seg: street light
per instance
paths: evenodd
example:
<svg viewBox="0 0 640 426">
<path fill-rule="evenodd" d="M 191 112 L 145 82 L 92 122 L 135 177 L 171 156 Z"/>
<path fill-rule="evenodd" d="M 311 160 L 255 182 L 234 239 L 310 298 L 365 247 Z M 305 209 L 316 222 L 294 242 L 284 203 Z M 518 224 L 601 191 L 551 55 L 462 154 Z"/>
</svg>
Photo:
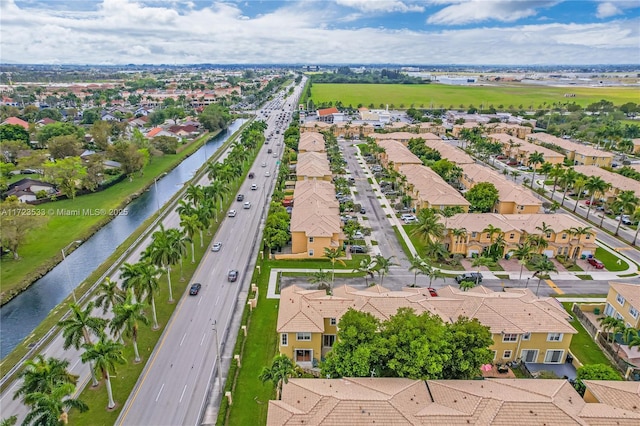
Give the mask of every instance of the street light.
<svg viewBox="0 0 640 426">
<path fill-rule="evenodd" d="M 529 281 L 531 277 L 527 277 L 526 285 L 525 288 L 528 288 Z"/>
<path fill-rule="evenodd" d="M 221 394 L 223 390 L 222 385 L 222 377 L 221 368 L 222 368 L 221 364 L 220 349 L 218 342 L 217 325 L 217 321 L 214 321 L 213 326 L 214 336 L 215 340 L 216 352 L 218 376 L 219 386 L 219 387 Z"/>
<path fill-rule="evenodd" d="M 71 286 L 72 284 L 68 265 L 66 262 L 66 258 L 65 251 L 75 244 L 81 244 L 83 240 L 75 240 L 69 244 L 65 247 L 61 249 L 62 257 L 65 268 L 66 273 L 68 282 Z M 75 303 L 77 303 L 75 292 L 75 288 L 72 286 L 72 294 L 74 302 Z"/>
</svg>

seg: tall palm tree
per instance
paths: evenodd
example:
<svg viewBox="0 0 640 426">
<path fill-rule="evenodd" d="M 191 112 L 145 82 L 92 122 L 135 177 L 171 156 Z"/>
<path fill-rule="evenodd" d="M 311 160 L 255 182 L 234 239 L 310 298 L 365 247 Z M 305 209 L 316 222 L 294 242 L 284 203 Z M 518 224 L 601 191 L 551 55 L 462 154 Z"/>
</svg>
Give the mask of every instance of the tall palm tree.
<svg viewBox="0 0 640 426">
<path fill-rule="evenodd" d="M 531 182 L 531 187 L 532 189 L 535 181 L 535 176 L 537 169 L 537 165 L 540 164 L 544 163 L 544 156 L 541 152 L 535 151 L 529 155 L 529 165 L 533 165 L 533 172 Z"/>
<path fill-rule="evenodd" d="M 429 266 L 424 259 L 423 260 L 420 256 L 416 256 L 411 259 L 409 270 L 414 272 L 414 280 L 413 287 L 416 287 L 417 283 L 417 275 L 425 273 L 426 270 Z"/>
<path fill-rule="evenodd" d="M 149 320 L 144 311 L 146 305 L 134 301 L 133 291 L 129 289 L 127 297 L 123 303 L 114 307 L 114 316 L 111 321 L 110 328 L 115 334 L 124 336 L 132 339 L 134 350 L 136 363 L 141 362 L 137 345 L 137 340 L 139 328 L 139 323 L 149 325 Z"/>
<path fill-rule="evenodd" d="M 357 268 L 352 271 L 355 272 L 365 272 L 365 283 L 368 287 L 368 279 L 369 277 L 373 278 L 373 271 L 375 267 L 375 263 L 370 257 L 366 257 L 361 259 L 359 264 Z"/>
<path fill-rule="evenodd" d="M 193 206 L 197 208 L 199 206 L 205 195 L 203 189 L 203 187 L 199 185 L 189 184 L 185 191 L 185 198 L 193 204 Z"/>
<path fill-rule="evenodd" d="M 518 262 L 521 266 L 519 280 L 521 280 L 524 266 L 531 258 L 532 253 L 533 255 L 533 250 L 530 244 L 525 243 L 523 244 L 518 244 L 517 249 L 512 252 L 512 256 L 517 258 Z"/>
<path fill-rule="evenodd" d="M 472 267 L 477 267 L 477 274 L 475 286 L 479 284 L 480 272 L 480 267 L 484 266 L 486 267 L 490 267 L 495 266 L 495 262 L 492 258 L 483 256 L 479 256 L 479 257 L 474 258 L 472 262 Z"/>
<path fill-rule="evenodd" d="M 551 178 L 553 178 L 553 187 L 550 199 L 553 201 L 553 198 L 556 191 L 556 187 L 558 183 L 558 182 L 565 174 L 565 170 L 563 164 L 559 163 L 554 165 L 548 175 Z"/>
<path fill-rule="evenodd" d="M 398 264 L 392 262 L 391 260 L 395 256 L 391 256 L 387 258 L 379 254 L 374 257 L 375 263 L 375 269 L 381 278 L 380 284 L 382 287 L 383 283 L 384 276 L 388 273 L 391 266 L 398 266 Z"/>
<path fill-rule="evenodd" d="M 332 265 L 331 288 L 331 293 L 332 291 L 335 278 L 335 263 L 338 262 L 345 267 L 345 262 L 341 259 L 345 254 L 343 250 L 339 248 L 332 248 L 324 247 L 324 253 L 323 257 L 325 257 L 329 259 Z"/>
<path fill-rule="evenodd" d="M 623 215 L 631 215 L 636 209 L 640 203 L 640 199 L 635 195 L 635 191 L 631 190 L 627 190 L 619 193 L 615 200 L 612 204 L 612 209 L 615 213 L 619 215 L 618 223 L 616 228 L 615 235 L 617 236 L 619 232 L 619 229 L 622 223 Z"/>
<path fill-rule="evenodd" d="M 66 410 L 73 408 L 83 412 L 88 411 L 88 406 L 81 400 L 69 397 L 76 391 L 76 385 L 69 383 L 61 383 L 56 385 L 48 392 L 35 392 L 28 394 L 25 398 L 25 404 L 30 407 L 30 412 L 26 415 L 22 425 L 51 426 L 57 426 L 67 424 L 67 415 Z"/>
<path fill-rule="evenodd" d="M 547 162 L 543 162 L 539 169 L 540 174 L 544 175 L 543 179 L 543 183 L 542 187 L 544 190 L 545 186 L 545 182 L 548 176 L 553 169 L 553 165 L 551 163 Z"/>
<path fill-rule="evenodd" d="M 169 296 L 169 301 L 170 303 L 174 301 L 172 293 L 171 276 L 171 266 L 175 264 L 180 259 L 171 240 L 171 236 L 161 223 L 160 229 L 152 234 L 153 242 L 146 248 L 143 258 L 147 259 L 153 264 L 163 269 L 166 273 L 168 282 Z"/>
<path fill-rule="evenodd" d="M 577 208 L 580 198 L 582 198 L 585 187 L 587 180 L 586 176 L 580 174 L 575 180 L 572 186 L 577 198 L 573 209 L 573 212 L 575 212 Z"/>
<path fill-rule="evenodd" d="M 598 319 L 602 328 L 603 332 L 607 333 L 606 338 L 607 341 L 613 341 L 613 337 L 610 332 L 615 329 L 619 327 L 621 323 L 624 327 L 624 322 L 620 319 L 615 318 L 610 316 L 606 316 Z"/>
<path fill-rule="evenodd" d="M 631 216 L 631 221 L 635 223 L 640 221 L 640 207 L 635 209 L 635 210 Z M 632 244 L 635 247 L 638 235 L 638 234 L 640 230 L 640 225 L 638 225 L 636 229 L 636 231 Z"/>
<path fill-rule="evenodd" d="M 424 241 L 438 241 L 443 236 L 446 229 L 445 225 L 440 222 L 440 217 L 431 209 L 423 209 L 419 211 L 417 218 L 417 226 L 412 230 L 412 235 L 416 236 Z"/>
<path fill-rule="evenodd" d="M 48 393 L 57 386 L 63 384 L 76 385 L 78 377 L 68 372 L 69 360 L 61 360 L 53 357 L 45 358 L 43 354 L 38 354 L 32 359 L 25 362 L 24 369 L 20 372 L 18 376 L 22 381 L 13 396 L 14 400 L 21 396 L 23 401 L 27 395 L 38 392 L 43 393 Z"/>
<path fill-rule="evenodd" d="M 580 174 L 572 168 L 567 168 L 563 173 L 558 180 L 558 184 L 559 183 L 563 189 L 563 196 L 561 202 L 561 206 L 563 206 L 568 190 L 574 183 Z"/>
<path fill-rule="evenodd" d="M 454 228 L 450 230 L 453 245 L 456 245 L 466 238 L 467 234 L 467 232 L 466 228 Z"/>
<path fill-rule="evenodd" d="M 189 202 L 183 199 L 182 199 L 178 201 L 178 205 L 175 211 L 181 216 L 187 216 L 195 214 L 196 210 L 196 208 Z"/>
<path fill-rule="evenodd" d="M 472 288 L 473 288 L 477 285 L 477 281 L 464 280 L 460 282 L 459 287 L 461 289 L 466 292 L 467 291 Z"/>
<path fill-rule="evenodd" d="M 192 256 L 191 263 L 195 263 L 195 255 L 194 240 L 195 234 L 200 228 L 200 222 L 197 215 L 188 216 L 184 216 L 180 215 L 180 225 L 191 241 L 191 246 Z M 201 234 L 200 242 L 201 240 L 201 247 L 203 244 L 203 239 Z"/>
<path fill-rule="evenodd" d="M 116 373 L 116 364 L 125 364 L 126 360 L 123 354 L 124 347 L 121 343 L 111 340 L 104 333 L 100 336 L 100 340 L 94 344 L 83 344 L 85 351 L 81 356 L 81 360 L 84 364 L 93 360 L 94 366 L 94 370 L 99 370 L 105 381 L 108 398 L 107 409 L 112 409 L 116 406 L 113 398 L 110 375 Z"/>
<path fill-rule="evenodd" d="M 94 302 L 90 301 L 83 311 L 75 302 L 70 305 L 71 314 L 69 318 L 65 320 L 61 320 L 58 324 L 63 330 L 64 343 L 63 346 L 65 350 L 72 346 L 78 350 L 82 344 L 92 344 L 90 333 L 91 331 L 96 335 L 102 334 L 107 323 L 107 319 L 91 316 L 94 306 Z M 92 382 L 94 387 L 98 385 L 96 377 L 92 373 Z"/>
<path fill-rule="evenodd" d="M 309 278 L 309 282 L 315 285 L 318 285 L 318 289 L 328 289 L 331 282 L 330 281 L 328 272 L 324 271 L 321 269 L 313 273 Z"/>
<path fill-rule="evenodd" d="M 295 370 L 292 360 L 285 355 L 280 354 L 275 357 L 274 358 L 270 367 L 264 367 L 258 378 L 260 380 L 264 383 L 270 381 L 276 386 L 277 394 L 277 399 L 281 398 L 282 383 L 288 383 L 288 378 L 294 374 Z"/>
<path fill-rule="evenodd" d="M 539 279 L 536 290 L 536 297 L 538 294 L 540 284 L 544 276 L 546 276 L 551 272 L 557 272 L 557 269 L 554 263 L 549 259 L 545 257 L 541 257 L 534 265 L 535 272 L 534 272 L 533 276 L 537 276 Z"/>
<path fill-rule="evenodd" d="M 612 186 L 601 178 L 597 176 L 590 176 L 587 180 L 585 184 L 585 189 L 589 192 L 590 196 L 590 202 L 587 211 L 586 219 L 588 220 L 590 213 L 591 209 L 593 206 L 596 195 L 602 195 Z"/>
<path fill-rule="evenodd" d="M 498 227 L 496 227 L 492 224 L 490 224 L 481 231 L 485 233 L 489 234 L 489 236 L 491 244 L 493 244 L 494 240 L 494 235 L 498 234 L 498 235 L 502 233 L 502 230 Z"/>
<path fill-rule="evenodd" d="M 156 311 L 155 302 L 155 297 L 159 289 L 158 277 L 160 276 L 161 272 L 156 266 L 146 261 L 141 261 L 133 265 L 126 263 L 121 267 L 121 274 L 120 276 L 123 281 L 123 288 L 126 290 L 132 290 L 137 300 L 141 302 L 147 303 L 152 307 L 153 327 L 154 331 L 159 328 Z"/>
<path fill-rule="evenodd" d="M 95 300 L 96 307 L 103 307 L 103 314 L 104 314 L 117 303 L 121 303 L 125 297 L 124 293 L 119 287 L 117 282 L 110 279 L 110 277 L 106 277 L 102 283 L 98 287 L 98 295 Z"/>
<path fill-rule="evenodd" d="M 230 191 L 229 186 L 225 184 L 222 180 L 213 180 L 205 189 L 205 193 L 209 199 L 211 199 L 214 203 L 219 201 L 219 210 L 222 211 L 223 206 L 224 196 Z M 218 221 L 217 209 L 215 214 L 215 218 L 216 224 Z"/>
<path fill-rule="evenodd" d="M 554 229 L 543 221 L 541 225 L 542 226 L 536 226 L 535 229 L 540 231 L 543 237 L 548 238 L 552 238 L 547 236 L 554 233 L 555 233 Z"/>
<path fill-rule="evenodd" d="M 188 253 L 188 245 L 190 242 L 190 238 L 182 233 L 179 229 L 175 228 L 170 228 L 167 232 L 169 233 L 169 237 L 175 253 L 177 257 L 177 261 L 180 266 L 181 281 L 184 281 L 183 272 L 183 260 L 184 256 Z"/>
</svg>

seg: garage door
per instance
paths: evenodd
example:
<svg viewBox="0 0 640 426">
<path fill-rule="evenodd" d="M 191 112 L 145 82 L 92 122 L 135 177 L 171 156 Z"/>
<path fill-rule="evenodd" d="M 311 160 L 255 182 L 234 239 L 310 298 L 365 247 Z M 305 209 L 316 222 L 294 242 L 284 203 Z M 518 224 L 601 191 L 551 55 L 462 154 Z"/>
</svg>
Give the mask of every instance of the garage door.
<svg viewBox="0 0 640 426">
<path fill-rule="evenodd" d="M 552 250 L 544 250 L 543 254 L 547 257 L 549 258 L 553 257 L 553 255 L 554 251 Z"/>
</svg>

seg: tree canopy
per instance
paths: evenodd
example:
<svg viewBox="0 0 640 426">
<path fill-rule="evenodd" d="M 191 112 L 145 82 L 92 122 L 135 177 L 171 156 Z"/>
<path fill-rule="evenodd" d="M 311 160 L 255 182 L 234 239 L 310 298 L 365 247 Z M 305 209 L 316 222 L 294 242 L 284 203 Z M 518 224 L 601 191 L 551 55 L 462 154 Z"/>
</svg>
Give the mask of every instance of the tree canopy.
<svg viewBox="0 0 640 426">
<path fill-rule="evenodd" d="M 226 128 L 231 121 L 231 116 L 227 108 L 216 104 L 211 104 L 205 108 L 198 118 L 204 128 L 211 132 Z"/>
<path fill-rule="evenodd" d="M 477 212 L 485 213 L 490 212 L 493 207 L 499 200 L 499 194 L 494 184 L 487 182 L 480 182 L 474 186 L 465 194 L 465 198 L 471 203 L 471 210 Z"/>
</svg>

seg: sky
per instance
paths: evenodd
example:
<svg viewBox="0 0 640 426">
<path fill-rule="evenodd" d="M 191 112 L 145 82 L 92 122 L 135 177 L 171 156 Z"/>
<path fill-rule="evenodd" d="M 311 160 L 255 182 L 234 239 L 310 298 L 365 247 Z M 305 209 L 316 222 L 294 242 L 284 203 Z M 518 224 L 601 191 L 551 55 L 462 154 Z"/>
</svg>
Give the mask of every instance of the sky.
<svg viewBox="0 0 640 426">
<path fill-rule="evenodd" d="M 640 0 L 292 0 L 288 1 L 230 0 L 225 1 L 121 0 L 0 0 L 0 62 L 36 64 L 263 64 L 400 64 L 539 65 L 640 64 Z"/>
</svg>

